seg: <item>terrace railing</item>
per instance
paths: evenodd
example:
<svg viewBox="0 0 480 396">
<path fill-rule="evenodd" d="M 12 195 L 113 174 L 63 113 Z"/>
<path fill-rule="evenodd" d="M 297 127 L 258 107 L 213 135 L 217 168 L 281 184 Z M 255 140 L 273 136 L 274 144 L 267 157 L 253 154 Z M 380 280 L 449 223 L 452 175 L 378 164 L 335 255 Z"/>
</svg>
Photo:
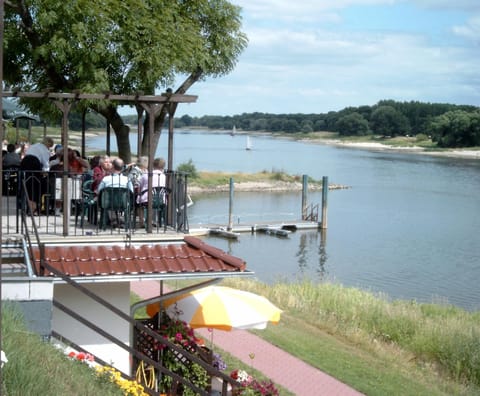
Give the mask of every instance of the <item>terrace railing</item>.
<svg viewBox="0 0 480 396">
<path fill-rule="evenodd" d="M 24 225 L 21 220 L 22 213 L 30 214 L 30 207 L 39 234 L 68 235 L 89 235 L 103 231 L 98 225 L 100 213 L 97 196 L 93 191 L 86 189 L 87 182 L 91 177 L 90 173 L 80 174 L 67 174 L 65 178 L 62 172 L 23 171 L 19 169 L 6 169 L 2 171 L 3 193 L 1 207 L 1 213 L 3 217 L 2 230 L 3 235 L 16 233 L 25 234 Z M 189 230 L 188 213 L 187 174 L 173 171 L 166 171 L 166 189 L 167 191 L 165 221 L 161 228 L 157 223 L 152 227 L 145 227 L 147 232 L 163 232 L 168 229 L 187 234 Z M 137 216 L 143 216 L 144 207 L 140 211 L 136 206 L 136 197 L 133 197 L 131 216 L 131 226 L 124 230 L 129 233 L 135 233 L 140 222 L 135 220 Z M 147 218 L 155 219 L 156 213 L 152 213 L 150 218 L 147 209 Z M 106 232 L 113 232 L 113 227 L 108 227 Z M 120 227 L 115 232 L 122 232 Z M 68 188 L 63 188 L 65 182 Z"/>
</svg>

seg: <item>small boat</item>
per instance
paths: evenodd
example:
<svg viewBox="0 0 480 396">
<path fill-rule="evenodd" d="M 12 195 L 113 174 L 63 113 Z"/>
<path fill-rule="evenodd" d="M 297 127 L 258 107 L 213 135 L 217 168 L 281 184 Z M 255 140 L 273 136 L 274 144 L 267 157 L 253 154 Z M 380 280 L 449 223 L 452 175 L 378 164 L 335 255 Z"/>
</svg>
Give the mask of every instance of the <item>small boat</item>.
<svg viewBox="0 0 480 396">
<path fill-rule="evenodd" d="M 236 132 L 236 128 L 235 125 L 234 125 L 230 134 L 232 137 L 235 136 Z"/>
<path fill-rule="evenodd" d="M 246 145 L 246 150 L 252 150 L 252 145 L 251 140 L 249 136 L 247 136 Z"/>
</svg>

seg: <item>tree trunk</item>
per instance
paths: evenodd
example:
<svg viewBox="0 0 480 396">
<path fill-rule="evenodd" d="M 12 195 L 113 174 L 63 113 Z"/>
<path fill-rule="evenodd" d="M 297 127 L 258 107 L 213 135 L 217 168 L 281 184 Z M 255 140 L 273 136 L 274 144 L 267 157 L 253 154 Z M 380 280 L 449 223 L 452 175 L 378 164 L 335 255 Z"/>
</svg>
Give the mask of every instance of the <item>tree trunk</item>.
<svg viewBox="0 0 480 396">
<path fill-rule="evenodd" d="M 160 140 L 163 125 L 168 115 L 169 105 L 164 105 L 162 109 L 156 119 L 155 118 L 154 129 L 153 144 L 155 148 L 154 152 L 155 152 Z M 189 88 L 203 76 L 203 69 L 198 68 L 195 72 L 191 73 L 175 92 L 175 94 L 185 94 Z M 144 134 L 142 140 L 142 144 L 141 151 L 142 155 L 148 155 L 148 143 L 150 131 L 149 128 L 149 121 L 147 116 L 144 123 Z M 170 111 L 171 109 L 172 116 L 175 114 L 178 103 L 172 103 Z"/>
<path fill-rule="evenodd" d="M 125 124 L 122 118 L 119 114 L 115 106 L 108 106 L 107 108 L 99 111 L 99 113 L 103 115 L 112 127 L 115 133 L 117 142 L 118 152 L 118 156 L 127 164 L 132 161 L 131 154 L 131 147 L 129 137 L 130 130 L 129 126 Z"/>
</svg>

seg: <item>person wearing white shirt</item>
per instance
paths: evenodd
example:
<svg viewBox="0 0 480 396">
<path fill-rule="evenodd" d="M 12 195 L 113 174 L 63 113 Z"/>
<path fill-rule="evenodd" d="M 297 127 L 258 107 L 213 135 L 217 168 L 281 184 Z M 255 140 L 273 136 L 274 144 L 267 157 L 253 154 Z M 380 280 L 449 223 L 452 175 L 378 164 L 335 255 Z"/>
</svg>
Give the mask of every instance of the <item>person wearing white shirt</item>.
<svg viewBox="0 0 480 396">
<path fill-rule="evenodd" d="M 22 160 L 20 166 L 21 171 L 23 171 L 26 183 L 26 193 L 32 209 L 33 213 L 39 214 L 42 203 L 42 197 L 53 195 L 54 191 L 49 191 L 48 174 L 44 174 L 50 170 L 49 160 L 51 155 L 50 150 L 54 143 L 51 137 L 46 136 L 41 143 L 36 143 L 29 147 L 24 158 Z M 49 209 L 45 208 L 46 212 Z"/>
<path fill-rule="evenodd" d="M 149 174 L 144 172 L 141 177 L 139 183 L 139 193 L 137 197 L 137 204 L 139 209 L 138 213 L 139 223 L 139 227 L 143 228 L 146 215 L 146 207 L 148 204 L 148 186 Z M 161 158 L 155 158 L 153 162 L 152 183 L 152 188 L 159 187 L 166 187 L 166 177 L 164 172 L 165 164 L 166 164 L 165 159 Z"/>
<path fill-rule="evenodd" d="M 98 186 L 97 190 L 98 194 L 103 188 L 110 187 L 119 187 L 128 188 L 132 193 L 134 192 L 133 185 L 130 179 L 122 173 L 124 166 L 124 161 L 119 158 L 115 158 L 112 163 L 113 168 L 111 174 L 104 176 L 102 180 Z"/>
<path fill-rule="evenodd" d="M 98 185 L 97 191 L 99 199 L 102 201 L 101 193 L 104 189 L 108 187 L 119 188 L 128 188 L 131 192 L 133 198 L 134 189 L 133 184 L 129 178 L 122 173 L 124 166 L 124 161 L 119 158 L 115 158 L 112 162 L 112 173 L 103 177 L 102 181 Z M 113 215 L 112 211 L 106 208 L 101 207 L 100 220 L 101 225 L 104 230 L 108 222 L 113 227 L 121 225 L 116 222 L 120 220 L 118 216 L 118 211 L 115 211 L 116 215 L 115 217 L 116 221 L 114 221 Z"/>
<path fill-rule="evenodd" d="M 28 148 L 26 152 L 26 156 L 33 156 L 37 158 L 40 162 L 43 171 L 48 172 L 50 168 L 50 160 L 51 154 L 50 150 L 54 143 L 53 138 L 46 136 L 41 143 L 36 143 L 32 145 Z"/>
</svg>

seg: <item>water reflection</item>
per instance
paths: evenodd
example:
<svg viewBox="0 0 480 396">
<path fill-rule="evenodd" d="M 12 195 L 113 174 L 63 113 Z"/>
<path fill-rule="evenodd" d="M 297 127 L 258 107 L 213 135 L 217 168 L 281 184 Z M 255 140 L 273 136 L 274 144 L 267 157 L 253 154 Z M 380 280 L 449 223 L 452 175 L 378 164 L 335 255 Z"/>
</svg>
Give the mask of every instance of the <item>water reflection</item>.
<svg viewBox="0 0 480 396">
<path fill-rule="evenodd" d="M 308 259 L 307 254 L 307 239 L 305 234 L 302 234 L 300 238 L 299 248 L 297 254 L 296 252 L 296 256 L 298 259 L 298 263 L 299 269 L 301 274 L 304 274 L 305 270 L 308 266 L 307 263 Z"/>
<path fill-rule="evenodd" d="M 318 249 L 319 262 L 319 266 L 317 270 L 319 275 L 320 280 L 324 280 L 326 272 L 325 269 L 325 265 L 327 261 L 328 257 L 327 250 L 326 251 L 327 230 L 325 229 L 319 231 L 320 237 L 320 243 Z"/>
<path fill-rule="evenodd" d="M 326 230 L 320 230 L 317 232 L 307 232 L 309 233 L 301 232 L 299 238 L 298 249 L 295 255 L 298 266 L 298 272 L 297 277 L 300 278 L 310 277 L 320 281 L 326 280 L 326 265 L 328 257 L 326 246 Z M 310 268 L 314 263 L 318 263 L 318 267 L 314 267 Z M 316 274 L 316 276 L 312 277 L 312 274 Z"/>
</svg>

